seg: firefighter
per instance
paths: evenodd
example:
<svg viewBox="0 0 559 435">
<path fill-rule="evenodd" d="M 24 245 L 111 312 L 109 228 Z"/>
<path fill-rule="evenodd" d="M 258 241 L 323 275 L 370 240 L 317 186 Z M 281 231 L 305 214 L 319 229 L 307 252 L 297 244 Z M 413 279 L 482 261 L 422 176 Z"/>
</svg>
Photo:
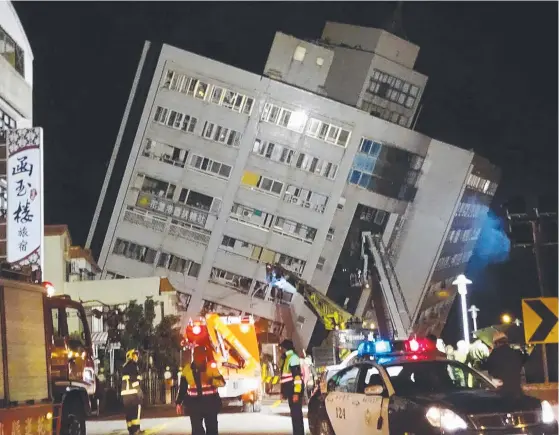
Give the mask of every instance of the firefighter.
<svg viewBox="0 0 559 435">
<path fill-rule="evenodd" d="M 281 392 L 282 398 L 288 400 L 293 430 L 293 435 L 305 435 L 302 405 L 303 393 L 303 386 L 301 365 L 299 356 L 295 352 L 294 345 L 291 340 L 285 340 L 279 345 L 282 353 L 281 366 Z"/>
<path fill-rule="evenodd" d="M 138 363 L 139 353 L 135 348 L 127 352 L 126 357 L 126 362 L 122 369 L 122 385 L 121 394 L 125 412 L 125 416 L 129 433 L 131 435 L 140 433 L 140 424 L 141 404 L 143 397 L 140 382 L 142 379 L 139 373 Z"/>
<path fill-rule="evenodd" d="M 219 372 L 215 363 L 208 361 L 206 348 L 202 346 L 196 346 L 193 352 L 193 362 L 185 365 L 181 373 L 181 381 L 178 395 L 176 400 L 177 414 L 183 414 L 183 409 L 187 409 L 190 417 L 192 429 L 192 435 L 218 435 L 218 414 L 221 408 L 222 403 L 217 389 L 226 385 L 223 377 Z"/>
</svg>

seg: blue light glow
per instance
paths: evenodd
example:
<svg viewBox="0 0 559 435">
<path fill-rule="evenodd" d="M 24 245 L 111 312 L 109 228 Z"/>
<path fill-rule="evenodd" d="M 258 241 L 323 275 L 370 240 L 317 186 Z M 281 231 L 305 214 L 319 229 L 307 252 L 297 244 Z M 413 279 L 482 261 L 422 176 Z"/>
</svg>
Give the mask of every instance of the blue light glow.
<svg viewBox="0 0 559 435">
<path fill-rule="evenodd" d="M 375 354 L 383 354 L 390 353 L 392 349 L 391 348 L 391 343 L 388 341 L 384 340 L 381 340 L 374 342 Z"/>
<path fill-rule="evenodd" d="M 360 343 L 358 347 L 358 356 L 361 357 L 373 355 L 375 352 L 375 343 L 371 341 L 365 341 L 361 343 Z"/>
</svg>

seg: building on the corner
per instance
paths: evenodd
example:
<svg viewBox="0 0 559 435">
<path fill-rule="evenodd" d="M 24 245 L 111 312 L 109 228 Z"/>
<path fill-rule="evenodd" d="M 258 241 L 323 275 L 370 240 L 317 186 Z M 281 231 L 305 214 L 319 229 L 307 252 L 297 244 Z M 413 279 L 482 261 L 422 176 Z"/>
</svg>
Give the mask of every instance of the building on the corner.
<svg viewBox="0 0 559 435">
<path fill-rule="evenodd" d="M 6 177 L 6 139 L 5 134 L 8 129 L 32 127 L 33 54 L 28 39 L 11 1 L 1 1 L 0 6 L 0 263 L 6 260 L 6 219 L 7 201 L 6 194 L 7 190 Z"/>
<path fill-rule="evenodd" d="M 165 274 L 188 301 L 185 320 L 206 308 L 234 313 L 246 312 L 269 320 L 277 334 L 293 336 L 301 347 L 308 344 L 317 320 L 298 295 L 286 295 L 281 302 L 265 284 L 265 263 L 275 262 L 294 272 L 353 312 L 358 306 L 364 286 L 370 284 L 375 310 L 379 314 L 380 283 L 389 283 L 391 292 L 403 295 L 409 318 L 407 323 L 417 331 L 440 333 L 455 295 L 448 283 L 465 269 L 499 178 L 499 170 L 472 152 L 430 138 L 409 129 L 417 114 L 428 77 L 412 70 L 420 48 L 384 31 L 328 22 L 319 41 L 305 41 L 277 32 L 262 76 L 254 74 L 171 46 L 145 43 L 116 146 L 120 160 L 112 156 L 118 170 L 108 172 L 108 190 L 104 187 L 89 236 L 101 250 L 98 261 L 103 277 L 143 277 Z M 370 280 L 362 280 L 361 231 L 374 233 L 382 260 L 371 269 Z"/>
</svg>

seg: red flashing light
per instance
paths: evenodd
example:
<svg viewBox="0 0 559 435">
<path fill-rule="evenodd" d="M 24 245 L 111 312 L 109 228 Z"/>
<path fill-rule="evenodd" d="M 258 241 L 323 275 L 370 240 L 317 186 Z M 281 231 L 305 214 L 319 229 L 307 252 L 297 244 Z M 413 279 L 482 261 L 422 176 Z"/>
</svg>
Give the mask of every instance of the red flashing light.
<svg viewBox="0 0 559 435">
<path fill-rule="evenodd" d="M 413 338 L 406 341 L 405 344 L 405 349 L 407 352 L 416 353 L 429 352 L 434 350 L 435 346 L 430 340 L 424 339 L 419 339 Z"/>
<path fill-rule="evenodd" d="M 210 365 L 210 367 L 215 369 L 216 367 L 217 369 L 217 363 L 215 362 L 211 362 Z"/>
<path fill-rule="evenodd" d="M 200 334 L 202 330 L 200 326 L 198 325 L 194 325 L 192 328 L 192 332 L 194 335 L 198 335 Z"/>
</svg>

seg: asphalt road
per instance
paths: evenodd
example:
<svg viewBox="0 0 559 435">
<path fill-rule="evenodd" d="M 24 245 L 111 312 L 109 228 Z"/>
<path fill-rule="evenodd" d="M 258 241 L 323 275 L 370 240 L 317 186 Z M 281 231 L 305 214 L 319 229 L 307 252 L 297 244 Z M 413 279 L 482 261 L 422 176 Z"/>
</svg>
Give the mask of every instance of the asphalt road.
<svg viewBox="0 0 559 435">
<path fill-rule="evenodd" d="M 239 413 L 228 411 L 219 415 L 219 429 L 220 435 L 283 435 L 292 434 L 291 422 L 287 405 L 282 404 L 278 406 L 270 405 L 265 405 L 260 413 Z M 189 417 L 169 417 L 166 411 L 166 416 L 142 419 L 141 427 L 146 435 L 185 435 L 192 434 Z M 87 435 L 128 435 L 124 419 L 88 421 L 87 426 Z"/>
</svg>

